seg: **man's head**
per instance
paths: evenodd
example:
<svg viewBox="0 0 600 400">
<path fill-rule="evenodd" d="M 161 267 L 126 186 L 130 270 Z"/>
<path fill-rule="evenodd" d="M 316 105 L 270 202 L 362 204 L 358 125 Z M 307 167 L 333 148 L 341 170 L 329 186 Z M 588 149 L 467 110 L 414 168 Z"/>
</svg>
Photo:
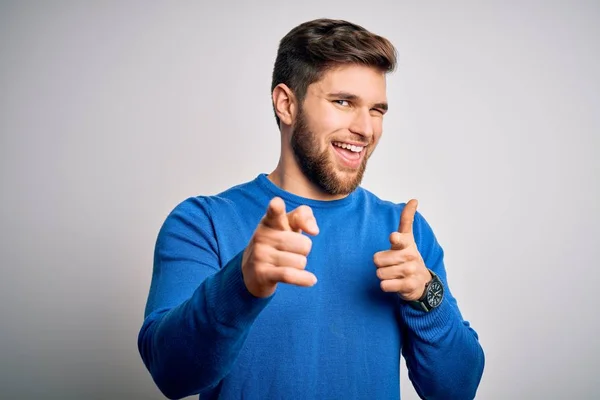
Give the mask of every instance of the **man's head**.
<svg viewBox="0 0 600 400">
<path fill-rule="evenodd" d="M 320 19 L 301 24 L 293 29 L 281 40 L 273 72 L 272 90 L 276 121 L 282 132 L 283 146 L 282 158 L 293 158 L 302 174 L 322 191 L 331 195 L 342 195 L 350 193 L 360 184 L 368 158 L 372 153 L 382 133 L 382 118 L 387 109 L 385 75 L 396 68 L 396 50 L 388 40 L 347 21 Z"/>
</svg>

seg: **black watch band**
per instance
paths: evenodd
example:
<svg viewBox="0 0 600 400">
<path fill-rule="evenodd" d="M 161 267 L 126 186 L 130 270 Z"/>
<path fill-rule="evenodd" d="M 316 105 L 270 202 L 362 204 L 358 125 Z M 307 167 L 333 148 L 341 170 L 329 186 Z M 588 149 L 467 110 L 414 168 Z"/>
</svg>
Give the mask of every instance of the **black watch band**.
<svg viewBox="0 0 600 400">
<path fill-rule="evenodd" d="M 428 312 L 437 307 L 441 304 L 444 296 L 444 288 L 443 284 L 437 275 L 433 271 L 429 270 L 433 279 L 426 283 L 424 292 L 421 298 L 415 301 L 408 301 L 409 305 L 414 308 L 421 311 Z"/>
</svg>

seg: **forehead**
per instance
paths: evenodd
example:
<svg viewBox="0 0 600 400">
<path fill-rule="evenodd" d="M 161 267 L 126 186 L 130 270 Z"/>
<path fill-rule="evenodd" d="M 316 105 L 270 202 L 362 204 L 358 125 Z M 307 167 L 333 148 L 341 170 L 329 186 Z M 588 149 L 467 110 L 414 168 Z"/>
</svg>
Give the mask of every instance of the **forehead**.
<svg viewBox="0 0 600 400">
<path fill-rule="evenodd" d="M 366 101 L 373 102 L 382 102 L 386 100 L 386 77 L 385 73 L 380 71 L 375 68 L 361 65 L 345 65 L 326 71 L 320 80 L 310 85 L 308 89 L 308 94 L 312 91 L 314 95 L 322 96 L 327 94 L 344 92 L 358 96 Z"/>
</svg>

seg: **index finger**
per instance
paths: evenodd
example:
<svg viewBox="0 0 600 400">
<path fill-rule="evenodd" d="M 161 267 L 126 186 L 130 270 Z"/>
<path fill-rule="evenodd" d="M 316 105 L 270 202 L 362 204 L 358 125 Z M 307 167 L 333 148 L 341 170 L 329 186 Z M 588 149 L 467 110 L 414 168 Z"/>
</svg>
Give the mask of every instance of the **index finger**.
<svg viewBox="0 0 600 400">
<path fill-rule="evenodd" d="M 312 210 L 308 205 L 302 205 L 292 211 L 288 215 L 288 221 L 292 230 L 299 232 L 303 231 L 309 234 L 314 235 L 319 234 L 319 229 L 314 216 Z"/>
<path fill-rule="evenodd" d="M 405 206 L 401 214 L 400 221 L 398 229 L 398 232 L 403 233 L 407 233 L 412 234 L 413 230 L 413 223 L 417 208 L 419 202 L 415 199 L 411 199 Z"/>
</svg>

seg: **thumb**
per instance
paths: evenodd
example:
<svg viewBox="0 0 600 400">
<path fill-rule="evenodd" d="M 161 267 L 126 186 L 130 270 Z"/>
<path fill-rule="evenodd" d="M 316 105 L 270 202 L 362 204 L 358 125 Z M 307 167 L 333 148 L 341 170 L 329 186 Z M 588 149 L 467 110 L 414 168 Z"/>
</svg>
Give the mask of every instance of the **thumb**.
<svg viewBox="0 0 600 400">
<path fill-rule="evenodd" d="M 411 199 L 405 206 L 402 211 L 398 228 L 398 232 L 402 234 L 413 234 L 413 224 L 418 204 L 418 201 L 415 199 Z"/>
</svg>

